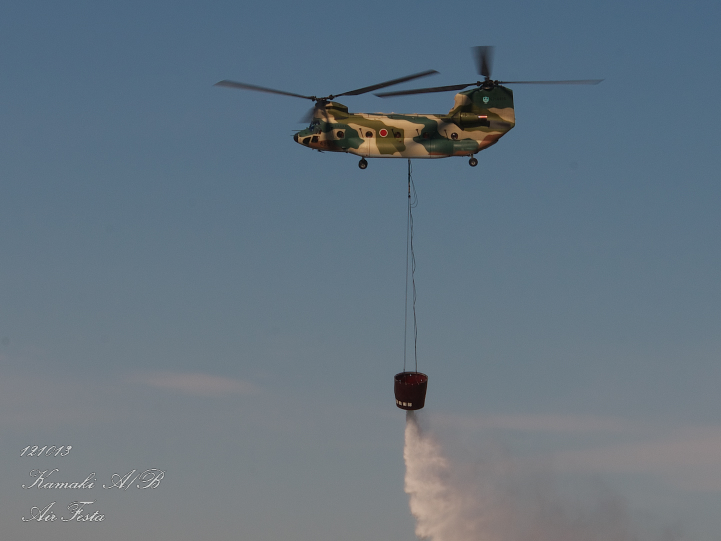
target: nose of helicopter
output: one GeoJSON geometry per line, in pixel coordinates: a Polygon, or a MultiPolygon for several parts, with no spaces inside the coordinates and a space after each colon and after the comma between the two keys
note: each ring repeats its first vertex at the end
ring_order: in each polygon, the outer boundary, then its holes
{"type": "Polygon", "coordinates": [[[298,134],[296,134],[298,133],[294,134],[293,138],[296,143],[298,142],[298,134]]]}

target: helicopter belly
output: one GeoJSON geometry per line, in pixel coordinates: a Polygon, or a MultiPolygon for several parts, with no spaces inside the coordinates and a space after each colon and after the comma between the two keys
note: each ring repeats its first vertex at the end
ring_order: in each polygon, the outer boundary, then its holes
{"type": "Polygon", "coordinates": [[[375,144],[371,141],[367,141],[357,149],[348,148],[346,152],[369,158],[441,158],[455,156],[466,156],[474,154],[496,142],[500,135],[492,137],[486,137],[480,142],[471,138],[456,140],[441,138],[433,139],[426,141],[420,141],[416,139],[403,139],[403,144],[396,150],[391,152],[375,144]]]}
{"type": "MultiPolygon", "coordinates": [[[[421,159],[442,158],[456,156],[471,156],[495,144],[506,133],[493,130],[463,130],[452,124],[446,124],[443,129],[424,137],[422,131],[417,137],[374,137],[368,136],[363,139],[359,139],[359,144],[342,148],[329,145],[322,150],[331,151],[342,151],[367,158],[408,158],[421,159]]],[[[411,133],[416,131],[405,130],[411,133]]]]}
{"type": "Polygon", "coordinates": [[[440,152],[429,152],[428,146],[413,139],[403,139],[401,143],[399,140],[398,148],[389,153],[387,148],[380,147],[372,141],[367,141],[357,149],[348,148],[346,152],[369,158],[439,158],[451,156],[451,154],[440,152]]]}

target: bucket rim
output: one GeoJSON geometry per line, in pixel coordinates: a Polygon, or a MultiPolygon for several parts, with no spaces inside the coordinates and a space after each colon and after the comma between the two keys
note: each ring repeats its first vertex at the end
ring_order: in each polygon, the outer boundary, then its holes
{"type": "Polygon", "coordinates": [[[417,383],[428,382],[428,375],[424,373],[415,371],[403,371],[405,372],[397,373],[394,377],[394,381],[401,383],[403,383],[407,376],[420,376],[421,381],[417,383]]]}

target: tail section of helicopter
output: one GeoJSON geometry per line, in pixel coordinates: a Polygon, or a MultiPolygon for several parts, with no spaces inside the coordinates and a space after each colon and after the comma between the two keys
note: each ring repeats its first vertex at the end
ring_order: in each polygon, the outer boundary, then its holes
{"type": "Polygon", "coordinates": [[[508,88],[500,85],[496,85],[489,89],[479,88],[459,93],[455,96],[454,106],[448,114],[449,119],[473,139],[478,141],[478,151],[490,147],[515,126],[515,113],[513,103],[513,92],[508,88]]]}
{"type": "Polygon", "coordinates": [[[448,114],[389,114],[349,113],[347,107],[337,102],[327,102],[321,107],[316,107],[311,125],[294,136],[295,141],[310,148],[325,151],[352,153],[367,158],[440,158],[454,156],[470,156],[494,144],[515,125],[512,91],[499,85],[487,90],[480,88],[462,92],[456,95],[454,106],[448,114]]]}

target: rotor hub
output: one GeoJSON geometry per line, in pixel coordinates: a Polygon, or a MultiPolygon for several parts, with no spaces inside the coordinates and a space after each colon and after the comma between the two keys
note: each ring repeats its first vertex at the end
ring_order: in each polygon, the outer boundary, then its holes
{"type": "Polygon", "coordinates": [[[480,88],[484,90],[489,91],[496,87],[498,83],[498,81],[491,80],[490,78],[486,78],[483,82],[479,82],[477,83],[480,88]]]}

